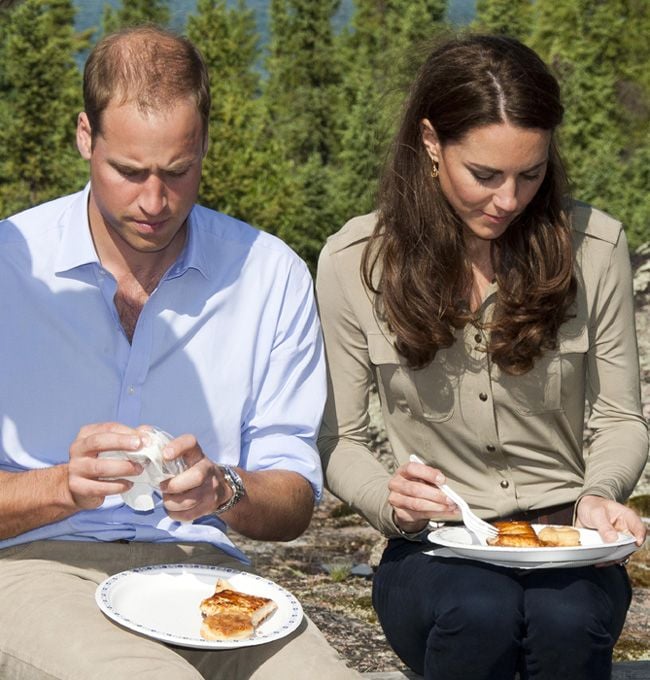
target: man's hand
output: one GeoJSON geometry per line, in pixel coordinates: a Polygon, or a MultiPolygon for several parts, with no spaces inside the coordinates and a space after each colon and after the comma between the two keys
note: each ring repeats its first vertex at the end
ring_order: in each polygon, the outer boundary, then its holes
{"type": "Polygon", "coordinates": [[[434,519],[438,516],[453,514],[458,510],[455,504],[437,486],[445,483],[445,478],[442,472],[425,464],[414,462],[410,462],[399,467],[389,481],[388,485],[390,492],[388,500],[393,509],[394,520],[398,527],[408,533],[414,533],[425,528],[430,519],[434,519]]]}
{"type": "Polygon", "coordinates": [[[142,466],[125,459],[98,458],[99,453],[113,450],[136,451],[142,446],[141,434],[135,429],[116,423],[102,423],[82,427],[69,449],[70,458],[68,466],[68,484],[71,497],[78,510],[94,509],[100,506],[108,495],[123,493],[132,487],[132,482],[122,478],[129,476],[136,476],[142,472],[142,466]]]}
{"type": "Polygon", "coordinates": [[[170,517],[178,521],[188,522],[213,512],[230,498],[232,491],[224,479],[223,474],[219,466],[205,456],[194,435],[185,434],[173,440],[165,447],[163,454],[166,461],[182,457],[188,469],[176,476],[161,483],[164,505],[170,517]]]}
{"type": "MultiPolygon", "coordinates": [[[[301,475],[290,470],[273,470],[247,471],[237,468],[246,489],[246,495],[233,507],[220,516],[232,529],[245,536],[259,540],[287,541],[296,538],[307,528],[313,512],[314,500],[311,484],[301,475]]],[[[210,514],[230,499],[232,490],[225,480],[220,466],[206,457],[194,436],[187,434],[174,439],[165,447],[164,456],[168,459],[182,457],[189,469],[161,484],[164,505],[170,517],[179,521],[189,521],[210,514]]]]}
{"type": "Polygon", "coordinates": [[[609,543],[616,541],[618,537],[618,532],[625,532],[633,535],[638,546],[642,545],[646,536],[646,527],[638,515],[631,509],[613,500],[591,495],[587,495],[580,499],[577,509],[577,526],[597,530],[604,542],[609,543]]]}

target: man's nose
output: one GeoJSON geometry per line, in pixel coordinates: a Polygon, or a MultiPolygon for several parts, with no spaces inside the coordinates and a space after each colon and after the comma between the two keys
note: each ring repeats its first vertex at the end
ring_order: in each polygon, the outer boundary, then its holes
{"type": "Polygon", "coordinates": [[[157,215],[161,213],[167,205],[167,189],[163,181],[152,173],[143,184],[138,200],[140,209],[148,215],[157,215]]]}

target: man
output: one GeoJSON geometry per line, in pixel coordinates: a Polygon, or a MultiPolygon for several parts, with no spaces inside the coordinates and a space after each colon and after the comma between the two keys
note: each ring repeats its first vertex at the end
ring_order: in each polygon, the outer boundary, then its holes
{"type": "Polygon", "coordinates": [[[189,41],[154,28],[136,28],[106,37],[92,51],[84,71],[84,111],[78,117],[77,144],[91,171],[86,190],[20,213],[0,224],[0,312],[4,327],[0,348],[0,600],[0,678],[100,679],[301,678],[313,674],[330,679],[359,677],[347,668],[308,620],[284,639],[243,649],[213,651],[168,646],[120,628],[102,615],[94,601],[95,589],[108,575],[143,565],[190,562],[243,569],[244,556],[227,538],[226,527],[261,540],[292,540],[307,528],[322,482],[315,442],[325,395],[323,353],[311,279],[305,265],[280,241],[233,219],[195,205],[206,147],[210,98],[205,64],[189,41]],[[188,469],[163,483],[152,510],[139,513],[122,500],[144,467],[125,456],[114,458],[98,455],[107,451],[135,452],[148,442],[146,425],[157,426],[177,436],[164,448],[165,459],[182,459],[188,469]]]}

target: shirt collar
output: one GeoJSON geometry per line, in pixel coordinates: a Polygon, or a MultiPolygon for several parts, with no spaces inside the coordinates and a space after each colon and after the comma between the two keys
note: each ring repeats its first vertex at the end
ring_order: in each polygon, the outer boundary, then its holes
{"type": "Polygon", "coordinates": [[[68,209],[61,217],[62,234],[56,259],[55,270],[57,274],[65,272],[81,266],[94,263],[99,265],[99,259],[95,249],[89,226],[88,213],[87,207],[90,189],[90,183],[88,183],[82,192],[78,193],[68,209]]]}
{"type": "Polygon", "coordinates": [[[199,226],[197,216],[197,212],[194,207],[187,218],[187,239],[184,247],[179,257],[168,273],[168,277],[175,277],[183,275],[190,268],[199,271],[207,280],[209,277],[209,268],[205,253],[207,249],[202,246],[202,231],[199,226]]]}
{"type": "MultiPolygon", "coordinates": [[[[90,191],[90,183],[88,183],[82,192],[79,192],[69,208],[61,218],[62,224],[62,235],[56,261],[55,273],[63,273],[90,264],[101,266],[94,244],[90,229],[88,215],[88,203],[90,191]]],[[[201,248],[201,234],[195,215],[196,211],[193,209],[188,217],[187,241],[177,261],[169,271],[168,276],[173,277],[182,276],[189,268],[196,269],[207,279],[209,269],[205,254],[205,248],[201,248]]]]}

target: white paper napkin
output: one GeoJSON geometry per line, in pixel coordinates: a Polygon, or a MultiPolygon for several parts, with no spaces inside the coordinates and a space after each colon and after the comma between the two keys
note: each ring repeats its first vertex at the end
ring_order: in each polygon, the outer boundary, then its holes
{"type": "Polygon", "coordinates": [[[144,469],[138,476],[123,477],[133,482],[133,487],[121,495],[124,502],[132,508],[139,511],[145,511],[152,510],[155,506],[153,495],[155,491],[160,492],[160,483],[183,471],[186,467],[182,459],[167,461],[163,460],[162,450],[172,437],[164,431],[155,428],[146,434],[148,442],[136,451],[110,451],[102,452],[97,456],[101,458],[127,459],[142,465],[144,469]]]}

